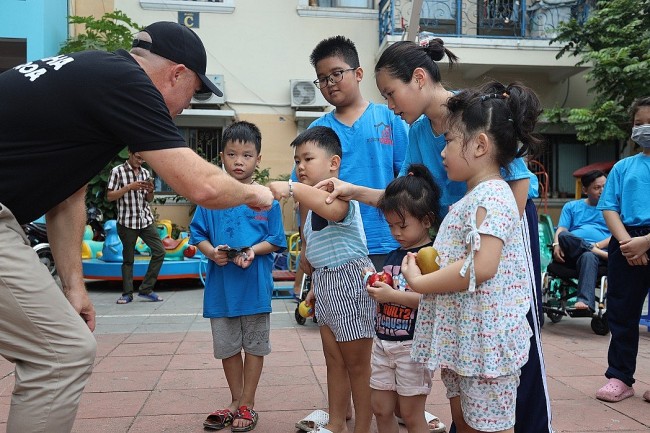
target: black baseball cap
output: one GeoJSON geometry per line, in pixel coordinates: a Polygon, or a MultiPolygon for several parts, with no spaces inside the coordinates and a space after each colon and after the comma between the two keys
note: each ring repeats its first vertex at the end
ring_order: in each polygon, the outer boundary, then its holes
{"type": "Polygon", "coordinates": [[[152,42],[144,41],[138,39],[134,39],[132,46],[147,49],[153,53],[179,64],[182,64],[197,74],[202,83],[201,93],[206,93],[211,92],[218,96],[223,96],[223,94],[215,85],[211,80],[206,77],[207,56],[203,43],[195,32],[184,26],[174,22],[156,22],[146,27],[142,30],[151,36],[152,42]]]}

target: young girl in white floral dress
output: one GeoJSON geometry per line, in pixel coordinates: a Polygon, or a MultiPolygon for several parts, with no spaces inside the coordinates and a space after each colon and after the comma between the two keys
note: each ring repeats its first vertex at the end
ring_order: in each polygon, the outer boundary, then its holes
{"type": "Polygon", "coordinates": [[[445,147],[441,154],[450,180],[466,182],[468,191],[462,199],[452,206],[442,223],[434,243],[439,255],[440,270],[423,276],[415,261],[416,254],[408,253],[402,265],[402,272],[412,290],[423,294],[419,308],[411,357],[417,361],[428,363],[430,370],[441,369],[441,377],[447,389],[453,420],[459,431],[514,432],[517,387],[521,367],[527,362],[531,331],[525,316],[529,308],[530,280],[527,275],[524,246],[520,227],[521,221],[511,189],[501,176],[499,171],[524,151],[535,153],[542,141],[532,132],[541,110],[539,100],[532,90],[518,84],[512,84],[506,87],[495,81],[476,89],[468,89],[448,99],[449,116],[445,147]]]}

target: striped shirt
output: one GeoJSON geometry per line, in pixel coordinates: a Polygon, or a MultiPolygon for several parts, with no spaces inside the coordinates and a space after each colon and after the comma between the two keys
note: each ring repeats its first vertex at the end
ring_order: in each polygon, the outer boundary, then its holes
{"type": "MultiPolygon", "coordinates": [[[[154,223],[154,218],[148,202],[146,198],[146,191],[142,190],[130,190],[117,200],[117,222],[126,227],[132,229],[142,229],[154,223]]],[[[137,176],[127,160],[124,164],[114,167],[111,171],[107,188],[114,191],[122,188],[131,183],[138,181],[144,181],[150,177],[149,171],[141,167],[137,176]]]]}
{"type": "Polygon", "coordinates": [[[344,220],[340,222],[326,221],[319,217],[322,221],[322,227],[314,227],[314,213],[310,210],[307,216],[303,230],[307,245],[306,257],[314,268],[335,267],[355,259],[367,257],[368,253],[365,234],[358,203],[352,199],[349,203],[349,210],[344,220]]]}

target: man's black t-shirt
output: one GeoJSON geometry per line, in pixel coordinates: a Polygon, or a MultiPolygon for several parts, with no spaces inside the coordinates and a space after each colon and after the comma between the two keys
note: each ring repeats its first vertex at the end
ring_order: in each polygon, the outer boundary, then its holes
{"type": "Polygon", "coordinates": [[[121,50],[115,53],[88,51],[48,58],[18,66],[0,74],[0,202],[11,210],[21,224],[36,219],[78,190],[103,168],[126,145],[134,152],[186,146],[171,117],[162,96],[141,67],[126,51],[121,50]]]}

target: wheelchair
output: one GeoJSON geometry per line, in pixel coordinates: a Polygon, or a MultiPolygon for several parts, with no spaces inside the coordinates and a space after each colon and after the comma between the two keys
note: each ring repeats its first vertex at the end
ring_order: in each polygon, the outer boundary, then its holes
{"type": "Polygon", "coordinates": [[[559,323],[565,315],[573,318],[580,317],[591,317],[591,330],[598,335],[607,335],[609,331],[606,312],[607,270],[607,265],[599,265],[598,276],[599,285],[593,289],[597,291],[595,305],[593,306],[594,312],[590,310],[575,309],[573,306],[577,300],[578,290],[578,274],[577,270],[552,260],[552,246],[554,231],[554,227],[549,215],[540,215],[539,223],[540,251],[542,259],[542,308],[547,317],[554,323],[559,323]]]}
{"type": "Polygon", "coordinates": [[[610,332],[607,320],[605,300],[607,287],[607,266],[599,266],[598,273],[599,286],[595,288],[596,292],[596,302],[594,306],[595,311],[572,308],[577,299],[578,291],[577,281],[578,271],[553,260],[548,266],[542,277],[542,303],[543,311],[552,323],[557,323],[565,316],[574,317],[591,317],[591,328],[596,335],[606,335],[610,332]]]}

